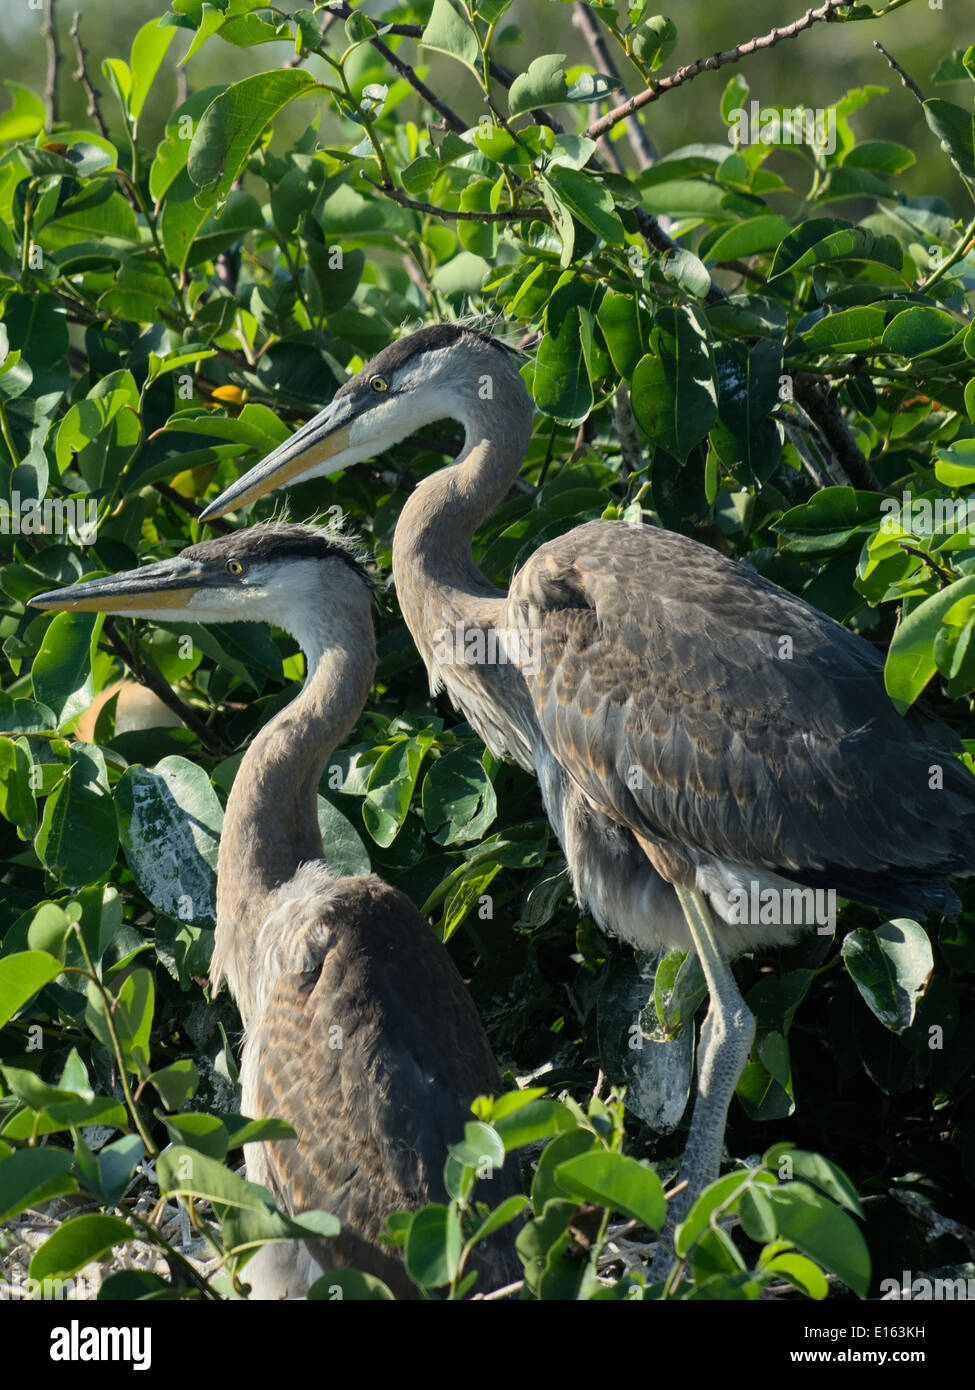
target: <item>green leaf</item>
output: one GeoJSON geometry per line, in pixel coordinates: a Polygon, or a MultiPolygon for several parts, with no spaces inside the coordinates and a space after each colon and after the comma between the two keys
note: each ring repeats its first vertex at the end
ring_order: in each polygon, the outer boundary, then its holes
{"type": "Polygon", "coordinates": [[[888,652],[884,673],[885,688],[899,711],[904,714],[922,692],[936,672],[935,643],[945,617],[959,600],[975,595],[975,576],[967,576],[954,582],[915,606],[905,615],[895,632],[888,652]]]}
{"type": "Polygon", "coordinates": [[[165,1117],[164,1122],[173,1144],[185,1143],[198,1153],[221,1163],[228,1151],[228,1133],[219,1116],[196,1112],[182,1112],[165,1117]]]}
{"type": "Polygon", "coordinates": [[[0,736],[0,816],[17,827],[25,837],[32,836],[37,827],[37,808],[30,782],[31,771],[33,766],[29,750],[20,743],[5,736],[0,736]]]}
{"type": "MultiPolygon", "coordinates": [[[[68,1174],[74,1159],[68,1150],[46,1147],[17,1150],[0,1159],[0,1222],[5,1222],[25,1209],[64,1194],[77,1191],[77,1181],[68,1174]]],[[[6,963],[0,960],[0,991],[2,991],[2,967],[6,963]]]]}
{"type": "Polygon", "coordinates": [[[367,793],[362,806],[363,821],[370,835],[376,843],[385,848],[392,844],[402,827],[409,809],[422,761],[433,740],[433,734],[424,733],[410,739],[400,738],[384,751],[374,765],[369,778],[367,793]]]}
{"type": "Polygon", "coordinates": [[[325,857],[332,872],[338,875],[360,875],[371,873],[370,855],[362,838],[353,825],[341,812],[323,797],[318,795],[317,806],[319,828],[325,848],[325,857]]]}
{"type": "Polygon", "coordinates": [[[647,349],[647,337],[636,296],[607,290],[601,301],[596,314],[596,320],[602,332],[614,366],[621,376],[629,381],[637,364],[647,349]]]}
{"type": "Polygon", "coordinates": [[[851,544],[859,545],[864,535],[875,531],[881,514],[882,499],[879,494],[842,487],[829,487],[815,494],[808,502],[789,510],[771,527],[783,540],[785,549],[799,554],[847,549],[851,544]]]}
{"type": "Polygon", "coordinates": [[[68,887],[79,888],[99,879],[109,871],[116,857],[118,842],[115,810],[109,790],[107,769],[102,751],[93,745],[77,743],[70,748],[70,770],[48,797],[40,827],[34,841],[35,849],[42,863],[68,887]]]}
{"type": "Polygon", "coordinates": [[[232,1173],[219,1162],[186,1145],[174,1145],[160,1153],[156,1163],[160,1191],[168,1195],[202,1198],[223,1206],[229,1206],[257,1212],[267,1210],[258,1189],[232,1173]]]}
{"type": "Polygon", "coordinates": [[[533,394],[538,410],[563,423],[577,424],[587,417],[593,406],[594,396],[585,360],[579,311],[581,307],[590,308],[594,287],[568,274],[562,277],[546,308],[544,336],[539,344],[536,356],[533,394]]]}
{"type": "Polygon", "coordinates": [[[970,185],[975,185],[975,139],[972,134],[975,115],[952,103],[940,98],[931,98],[924,102],[924,114],[930,128],[939,140],[943,149],[962,178],[970,185]]]}
{"type": "Polygon", "coordinates": [[[459,1223],[448,1208],[438,1203],[420,1209],[413,1218],[408,1233],[405,1252],[406,1269],[409,1276],[420,1288],[434,1288],[449,1283],[457,1270],[462,1244],[462,1235],[459,1223]]]}
{"type": "Polygon", "coordinates": [[[133,40],[130,58],[132,81],[128,104],[130,113],[135,120],[140,116],[148,93],[176,31],[171,27],[160,28],[157,20],[151,19],[141,27],[133,40]]]}
{"type": "Polygon", "coordinates": [[[722,120],[729,125],[735,124],[738,116],[738,112],[743,110],[750,92],[750,87],[746,78],[739,73],[735,73],[728,81],[723,91],[720,103],[720,112],[722,120]]]}
{"type": "Polygon", "coordinates": [[[44,103],[30,88],[9,78],[4,78],[4,84],[13,97],[13,105],[0,115],[0,141],[12,142],[31,138],[44,129],[46,121],[46,115],[44,103]]]}
{"type": "Polygon", "coordinates": [[[91,664],[104,618],[102,614],[62,612],[56,614],[46,628],[42,644],[34,660],[31,673],[33,693],[36,699],[53,710],[63,725],[91,703],[93,696],[91,664]]]}
{"type": "Polygon", "coordinates": [[[844,940],[842,950],[845,965],[867,1005],[884,1026],[896,1033],[902,1032],[913,1022],[918,1001],[923,994],[934,967],[931,943],[923,927],[909,919],[894,919],[873,930],[861,928],[849,933],[844,940]]]}
{"type": "Polygon", "coordinates": [[[709,1185],[694,1202],[683,1222],[679,1224],[675,1232],[675,1251],[680,1256],[686,1256],[703,1232],[708,1229],[712,1216],[720,1211],[730,1214],[734,1214],[741,1196],[747,1188],[759,1181],[767,1181],[770,1187],[774,1181],[768,1175],[754,1174],[745,1169],[725,1175],[709,1185]]]}
{"type": "Polygon", "coordinates": [[[892,319],[883,333],[882,347],[911,359],[925,353],[936,351],[952,339],[962,326],[950,315],[933,307],[916,305],[901,311],[892,319]]]}
{"type": "MultiPolygon", "coordinates": [[[[935,474],[938,481],[953,489],[971,487],[975,482],[975,439],[962,439],[950,447],[939,449],[936,455],[935,474]]],[[[969,385],[975,385],[975,377],[969,385]]]]}
{"type": "Polygon", "coordinates": [[[315,1280],[308,1290],[307,1301],[334,1301],[339,1290],[342,1301],[395,1301],[395,1296],[385,1283],[378,1277],[361,1273],[353,1269],[338,1268],[331,1271],[315,1280]]]}
{"type": "Polygon", "coordinates": [[[442,756],[429,770],[424,780],[422,792],[423,817],[427,832],[440,844],[446,845],[481,839],[497,815],[497,803],[493,785],[484,765],[484,755],[479,755],[473,748],[464,747],[442,756]]]}
{"type": "Polygon", "coordinates": [[[200,1079],[198,1070],[194,1062],[187,1058],[178,1061],[150,1074],[147,1079],[154,1087],[168,1110],[174,1110],[191,1098],[195,1093],[200,1079]]]}
{"type": "Polygon", "coordinates": [[[514,1220],[530,1205],[528,1198],[520,1194],[509,1197],[497,1208],[489,1214],[469,1239],[471,1245],[488,1237],[514,1220]]]}
{"type": "Polygon", "coordinates": [[[903,262],[903,251],[898,241],[892,235],[878,235],[860,227],[844,227],[826,232],[826,227],[837,227],[835,219],[815,219],[800,226],[782,241],[774,258],[769,279],[771,281],[787,273],[794,273],[839,260],[872,261],[899,271],[903,262]]]}
{"type": "Polygon", "coordinates": [[[568,86],[564,68],[565,54],[549,54],[540,56],[531,62],[527,71],[516,78],[508,92],[509,116],[513,118],[533,109],[566,102],[568,86]]]}
{"type": "Polygon", "coordinates": [[[559,1165],[555,1172],[555,1180],[562,1189],[580,1200],[596,1202],[613,1211],[621,1212],[652,1230],[659,1231],[666,1220],[667,1204],[659,1178],[653,1170],[620,1153],[605,1151],[582,1154],[559,1165]]]}
{"type": "Polygon", "coordinates": [[[783,1176],[783,1165],[788,1164],[790,1178],[799,1177],[818,1187],[828,1196],[846,1208],[854,1215],[862,1217],[863,1213],[859,1197],[848,1177],[835,1163],[821,1155],[797,1148],[786,1142],[774,1146],[763,1155],[763,1164],[770,1169],[779,1171],[780,1180],[783,1176]]]}
{"type": "Polygon", "coordinates": [[[58,430],[56,446],[57,466],[63,473],[75,460],[93,487],[101,484],[101,473],[93,471],[92,463],[97,459],[103,466],[105,451],[113,437],[122,443],[133,444],[139,439],[139,392],[131,372],[126,369],[113,372],[104,377],[93,386],[86,399],[75,403],[67,412],[58,430]],[[97,443],[102,447],[97,453],[93,447],[97,443]]]}
{"type": "Polygon", "coordinates": [[[262,132],[283,108],[298,97],[322,90],[321,85],[302,69],[285,69],[256,75],[231,85],[210,104],[198,125],[191,143],[187,165],[190,177],[200,190],[200,201],[210,206],[223,200],[238,177],[254,144],[262,132]]]}
{"type": "Polygon", "coordinates": [[[117,784],[116,795],[120,839],[129,865],[140,889],[158,911],[178,919],[211,926],[215,923],[215,877],[222,809],[205,771],[180,756],[165,758],[151,771],[141,767],[128,768],[117,784]]]}
{"type": "Polygon", "coordinates": [[[433,8],[419,41],[422,46],[447,54],[465,65],[476,75],[480,54],[477,38],[462,0],[434,0],[433,8]]]}
{"type": "Polygon", "coordinates": [[[684,461],[693,447],[705,437],[717,418],[717,395],[714,361],[705,318],[696,305],[685,304],[671,307],[659,306],[651,339],[651,351],[640,360],[633,374],[632,405],[636,418],[655,443],[684,461]]]}
{"type": "Polygon", "coordinates": [[[884,333],[884,315],[881,310],[871,307],[855,307],[828,314],[803,333],[802,338],[809,347],[824,352],[859,352],[872,348],[884,333]]]}
{"type": "Polygon", "coordinates": [[[464,1139],[459,1143],[451,1145],[448,1152],[453,1159],[464,1166],[476,1169],[485,1163],[492,1169],[501,1167],[504,1163],[505,1149],[499,1135],[491,1126],[479,1121],[469,1121],[465,1124],[464,1139]]]}
{"type": "Polygon", "coordinates": [[[671,19],[662,15],[653,15],[642,20],[630,38],[631,51],[635,58],[650,71],[656,71],[673,51],[676,46],[678,38],[677,28],[671,19]]]}
{"type": "Polygon", "coordinates": [[[557,1101],[544,1099],[536,1099],[508,1114],[495,1118],[493,1126],[502,1139],[507,1153],[525,1144],[535,1142],[576,1128],[576,1121],[569,1109],[557,1101]]]}
{"type": "Polygon", "coordinates": [[[724,232],[708,247],[707,262],[718,262],[739,259],[777,247],[791,230],[791,225],[784,217],[769,214],[746,219],[724,232]]]}
{"type": "Polygon", "coordinates": [[[866,1298],[870,1282],[870,1257],[863,1237],[851,1217],[831,1203],[828,1199],[802,1183],[795,1182],[769,1189],[768,1196],[775,1209],[779,1234],[789,1240],[807,1255],[838,1277],[862,1298],[866,1298]]]}
{"type": "Polygon", "coordinates": [[[867,140],[859,143],[845,155],[843,162],[843,168],[861,168],[894,175],[912,166],[916,161],[915,154],[910,148],[892,141],[880,140],[867,140]]]}
{"type": "Polygon", "coordinates": [[[760,1038],[753,1050],[753,1059],[747,1063],[736,1086],[736,1093],[751,1120],[761,1121],[786,1117],[794,1112],[795,1105],[788,1044],[784,1036],[776,1031],[770,1031],[760,1038]]]}
{"type": "Polygon", "coordinates": [[[137,1232],[120,1219],[102,1214],[91,1214],[67,1218],[33,1255],[30,1265],[30,1277],[39,1280],[56,1277],[69,1277],[90,1262],[100,1258],[113,1248],[136,1238],[137,1232]]]}
{"type": "Polygon", "coordinates": [[[765,1270],[777,1273],[810,1298],[817,1300],[823,1300],[828,1296],[829,1288],[827,1281],[818,1267],[807,1258],[792,1252],[786,1252],[773,1258],[764,1265],[765,1270]]]}
{"type": "Polygon", "coordinates": [[[43,951],[28,951],[13,954],[0,959],[0,1027],[4,1026],[15,1013],[35,994],[48,983],[62,973],[63,965],[61,961],[43,951]]]}
{"type": "Polygon", "coordinates": [[[125,1058],[131,1071],[143,1076],[148,1073],[149,1039],[154,1014],[154,983],[152,973],[146,969],[137,969],[126,977],[117,996],[114,1014],[116,1030],[125,1058]]]}

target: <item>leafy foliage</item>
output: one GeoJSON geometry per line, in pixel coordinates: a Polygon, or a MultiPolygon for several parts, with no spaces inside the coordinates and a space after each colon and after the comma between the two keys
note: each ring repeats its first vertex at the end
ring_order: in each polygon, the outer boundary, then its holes
{"type": "MultiPolygon", "coordinates": [[[[540,411],[519,490],[479,530],[477,562],[499,584],[541,542],[600,515],[679,529],[734,555],[888,649],[886,687],[902,712],[922,697],[964,733],[975,683],[975,553],[966,513],[975,478],[975,223],[964,227],[947,199],[909,199],[896,186],[916,153],[893,140],[856,141],[855,114],[867,101],[910,99],[872,86],[834,94],[819,131],[777,118],[745,131],[751,91],[740,67],[715,102],[730,138],[673,149],[625,177],[610,167],[587,114],[624,99],[619,75],[566,66],[562,53],[524,55],[502,25],[506,0],[436,0],[376,23],[357,10],[334,14],[178,3],[103,71],[118,108],[111,134],[47,126],[43,100],[16,82],[0,130],[0,504],[5,503],[0,714],[0,811],[5,860],[0,955],[0,1220],[61,1194],[83,1192],[96,1209],[70,1218],[34,1256],[34,1277],[66,1276],[137,1234],[162,1239],[132,1213],[130,1195],[152,1157],[161,1197],[180,1197],[225,1264],[214,1282],[187,1268],[183,1297],[239,1296],[260,1243],[335,1231],[327,1212],[285,1217],[235,1171],[241,1145],[287,1129],[236,1114],[233,1004],[205,994],[221,807],[244,746],[302,672],[291,639],[259,627],[172,628],[31,611],[30,596],[81,576],[144,564],[201,537],[197,505],[267,453],[405,323],[483,313],[537,338],[523,373],[540,411]],[[188,64],[206,43],[246,48],[289,37],[301,63],[187,94],[152,149],[138,125],[177,29],[189,31],[188,64]],[[470,126],[425,84],[430,69],[462,74],[461,98],[487,114],[470,126]],[[126,670],[157,692],[156,723],[125,727],[126,670]],[[297,111],[311,124],[289,143],[273,130],[297,111]]],[[[355,733],[321,780],[319,817],[335,868],[383,873],[421,905],[464,968],[508,1077],[545,1075],[545,1085],[485,1099],[445,1163],[450,1203],[391,1220],[411,1278],[427,1295],[465,1296],[470,1250],[500,1226],[517,1222],[527,1298],[757,1298],[774,1279],[821,1299],[828,1273],[863,1297],[871,1266],[857,1220],[866,1214],[875,1274],[959,1257],[951,1238],[931,1239],[886,1194],[893,1184],[972,1225],[975,900],[955,922],[888,922],[848,906],[841,942],[818,936],[740,964],[758,1032],[729,1137],[734,1153],[765,1147],[768,1123],[797,1141],[719,1179],[673,1232],[671,1272],[655,1285],[606,1253],[611,1214],[654,1236],[666,1228],[662,1181],[681,1145],[676,1129],[691,1080],[693,1019],[704,994],[695,960],[637,961],[578,914],[533,781],[487,754],[469,728],[432,700],[390,595],[383,599],[377,687],[355,733]],[[490,1210],[488,1172],[534,1145],[528,1196],[490,1210]],[[628,1097],[592,1095],[596,1055],[628,1097]]],[[[295,490],[294,513],[336,507],[386,564],[402,498],[457,442],[441,428],[394,451],[390,460],[295,490]]],[[[927,98],[928,160],[942,159],[948,199],[975,193],[970,50],[944,58],[936,80],[963,83],[959,102],[927,98]]],[[[592,2],[592,20],[649,97],[680,38],[671,19],[592,2]]],[[[343,1270],[325,1275],[311,1297],[387,1298],[379,1280],[343,1270]]],[[[177,1290],[157,1275],[111,1278],[102,1297],[168,1298],[177,1290]]],[[[872,18],[872,6],[836,6],[832,21],[872,18]]],[[[660,89],[669,101],[689,100],[683,76],[660,89]]]]}

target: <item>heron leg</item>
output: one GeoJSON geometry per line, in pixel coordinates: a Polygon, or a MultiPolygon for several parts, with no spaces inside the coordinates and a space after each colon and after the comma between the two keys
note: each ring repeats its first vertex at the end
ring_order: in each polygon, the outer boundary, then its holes
{"type": "MultiPolygon", "coordinates": [[[[669,1204],[668,1223],[674,1225],[681,1221],[702,1190],[718,1176],[728,1110],[738,1080],[745,1065],[754,1038],[755,1020],[739,991],[727,959],[717,937],[707,902],[698,889],[674,885],[710,992],[709,1009],[701,1029],[698,1056],[698,1088],[679,1179],[686,1185],[669,1204]]],[[[659,1277],[655,1260],[651,1277],[659,1277]]]]}

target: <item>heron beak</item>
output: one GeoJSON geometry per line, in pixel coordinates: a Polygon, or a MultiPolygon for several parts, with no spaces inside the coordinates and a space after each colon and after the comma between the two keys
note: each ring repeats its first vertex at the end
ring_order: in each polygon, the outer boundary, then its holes
{"type": "Polygon", "coordinates": [[[223,516],[304,475],[349,448],[351,427],[356,417],[356,410],[352,397],[339,397],[253,468],[248,471],[202,511],[199,519],[204,522],[223,516]]]}
{"type": "Polygon", "coordinates": [[[141,567],[121,574],[93,580],[36,595],[29,600],[32,607],[77,612],[102,612],[124,614],[134,611],[141,614],[186,608],[194,594],[210,582],[215,582],[220,576],[207,577],[199,563],[177,557],[141,567]]]}

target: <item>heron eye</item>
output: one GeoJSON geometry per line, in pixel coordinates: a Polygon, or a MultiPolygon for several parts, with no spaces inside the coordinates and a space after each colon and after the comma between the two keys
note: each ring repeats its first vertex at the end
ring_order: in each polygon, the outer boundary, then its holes
{"type": "Polygon", "coordinates": [[[242,562],[235,559],[231,559],[226,562],[226,568],[227,572],[233,575],[239,575],[243,573],[245,568],[242,562]]]}
{"type": "Polygon", "coordinates": [[[379,375],[371,377],[369,384],[372,390],[378,392],[384,392],[389,389],[387,380],[379,375]]]}

